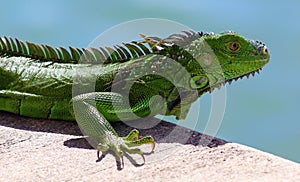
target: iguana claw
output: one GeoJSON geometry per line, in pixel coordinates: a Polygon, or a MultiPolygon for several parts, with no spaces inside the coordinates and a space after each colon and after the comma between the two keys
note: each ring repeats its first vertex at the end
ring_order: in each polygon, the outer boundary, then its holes
{"type": "Polygon", "coordinates": [[[141,165],[145,164],[145,158],[143,153],[141,149],[137,148],[131,148],[136,146],[140,146],[144,144],[151,144],[152,146],[152,152],[154,151],[155,145],[154,138],[150,136],[146,136],[142,138],[139,138],[139,131],[135,129],[134,129],[125,137],[120,137],[116,136],[111,133],[106,135],[107,136],[111,136],[106,139],[107,143],[103,145],[104,144],[98,144],[97,149],[97,153],[98,161],[99,161],[104,157],[106,152],[110,150],[112,151],[116,158],[118,165],[118,161],[120,162],[119,165],[123,166],[121,168],[125,167],[124,166],[124,161],[123,159],[124,153],[133,154],[138,154],[142,157],[143,161],[141,165]],[[102,152],[102,156],[100,158],[100,152],[102,152]]]}

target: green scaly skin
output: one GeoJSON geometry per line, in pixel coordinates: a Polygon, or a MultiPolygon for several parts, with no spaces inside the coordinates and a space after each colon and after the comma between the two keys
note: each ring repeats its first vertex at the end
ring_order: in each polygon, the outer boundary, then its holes
{"type": "Polygon", "coordinates": [[[145,144],[152,144],[152,151],[154,147],[154,140],[150,135],[139,139],[139,132],[135,129],[125,137],[120,137],[108,122],[131,120],[160,114],[167,115],[174,115],[178,119],[184,119],[192,103],[203,94],[223,84],[259,71],[269,60],[270,56],[267,48],[263,43],[246,39],[236,33],[228,32],[219,34],[185,31],[183,34],[174,34],[167,38],[163,39],[141,35],[145,40],[141,42],[133,42],[112,48],[108,47],[104,48],[78,49],[70,47],[70,51],[60,47],[55,49],[45,45],[40,45],[5,37],[0,39],[0,110],[35,118],[42,118],[68,120],[76,120],[83,132],[91,138],[93,142],[97,144],[98,158],[101,159],[109,150],[114,153],[119,164],[123,166],[123,156],[125,152],[131,154],[140,154],[144,160],[143,152],[139,149],[133,147],[145,144]],[[103,156],[99,157],[101,151],[103,156]]]}

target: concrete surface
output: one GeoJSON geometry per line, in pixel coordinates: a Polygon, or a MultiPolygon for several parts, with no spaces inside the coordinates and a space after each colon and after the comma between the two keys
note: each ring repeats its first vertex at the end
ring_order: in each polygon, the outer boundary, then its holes
{"type": "MultiPolygon", "coordinates": [[[[140,156],[125,157],[125,166],[123,170],[118,170],[113,156],[109,154],[102,160],[97,162],[96,152],[81,135],[76,123],[61,121],[56,121],[33,119],[18,116],[3,112],[0,112],[0,181],[167,181],[280,181],[300,181],[300,164],[295,163],[252,148],[203,135],[169,123],[153,119],[151,123],[155,123],[156,126],[149,129],[140,130],[141,135],[152,135],[157,141],[156,149],[154,153],[150,155],[150,146],[144,146],[141,148],[147,152],[145,165],[139,166],[142,161],[140,156]]],[[[113,124],[120,135],[124,135],[129,132],[132,128],[122,123],[113,124]]]]}

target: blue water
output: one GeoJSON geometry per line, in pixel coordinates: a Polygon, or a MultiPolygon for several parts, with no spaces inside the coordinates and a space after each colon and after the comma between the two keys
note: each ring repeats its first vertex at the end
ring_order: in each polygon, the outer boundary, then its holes
{"type": "MultiPolygon", "coordinates": [[[[274,1],[268,0],[262,1],[254,0],[246,2],[235,0],[219,1],[215,0],[205,1],[184,1],[178,2],[151,0],[153,1],[101,1],[82,1],[76,0],[64,1],[54,0],[48,1],[32,0],[24,1],[10,0],[1,3],[0,12],[0,35],[7,35],[38,43],[46,43],[53,46],[64,46],[85,47],[101,33],[111,27],[122,22],[140,18],[163,18],[179,22],[195,30],[220,32],[226,30],[233,30],[247,37],[264,41],[267,45],[271,52],[271,61],[257,77],[239,81],[227,86],[226,95],[227,100],[225,115],[217,136],[227,140],[240,143],[266,151],[300,163],[300,136],[299,97],[300,89],[299,78],[300,62],[299,58],[300,26],[299,22],[300,16],[300,1],[274,1]]],[[[199,102],[207,103],[211,96],[207,93],[199,102]]],[[[197,124],[197,130],[202,131],[204,126],[197,124]]],[[[202,111],[206,111],[205,106],[202,111]]]]}

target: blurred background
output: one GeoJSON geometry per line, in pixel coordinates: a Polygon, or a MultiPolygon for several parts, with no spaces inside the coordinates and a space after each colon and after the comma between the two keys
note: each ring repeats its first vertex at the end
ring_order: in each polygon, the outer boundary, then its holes
{"type": "MultiPolygon", "coordinates": [[[[217,137],[233,142],[244,144],[300,163],[300,101],[299,97],[300,89],[299,78],[300,62],[298,54],[300,39],[300,1],[273,1],[269,0],[261,1],[257,0],[247,1],[230,0],[224,1],[211,0],[207,1],[192,1],[188,0],[179,2],[155,0],[149,1],[106,1],[88,0],[84,1],[74,0],[67,0],[63,1],[57,0],[46,1],[38,0],[31,0],[23,1],[11,0],[1,2],[0,11],[0,36],[10,36],[37,43],[44,43],[54,46],[64,46],[85,47],[91,43],[97,36],[111,27],[126,21],[143,18],[162,18],[178,22],[198,31],[220,32],[228,30],[233,30],[248,38],[262,41],[266,43],[271,53],[270,63],[263,69],[260,75],[237,81],[227,87],[226,109],[222,124],[217,133],[217,137]]],[[[209,112],[209,106],[210,94],[206,94],[200,99],[201,107],[201,113],[209,112]]],[[[205,126],[199,121],[195,130],[202,132],[205,126]]],[[[180,122],[184,126],[184,121],[180,122]]]]}

